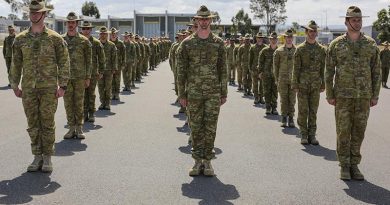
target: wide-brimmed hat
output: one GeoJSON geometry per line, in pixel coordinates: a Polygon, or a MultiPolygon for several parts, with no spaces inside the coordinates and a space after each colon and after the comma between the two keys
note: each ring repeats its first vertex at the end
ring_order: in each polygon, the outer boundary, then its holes
{"type": "Polygon", "coordinates": [[[246,33],[244,39],[247,40],[251,40],[251,36],[248,32],[247,35],[246,33]]]}
{"type": "Polygon", "coordinates": [[[111,30],[110,28],[111,33],[116,33],[120,31],[115,28],[115,27],[111,27],[111,30]]]}
{"type": "Polygon", "coordinates": [[[314,20],[310,20],[306,26],[300,26],[303,28],[309,30],[318,30],[319,28],[319,27],[315,21],[314,20]]]}
{"type": "Polygon", "coordinates": [[[294,34],[293,30],[289,29],[283,34],[282,33],[283,36],[288,37],[293,37],[294,35],[294,34]]]}
{"type": "Polygon", "coordinates": [[[192,18],[212,18],[217,16],[213,14],[212,14],[210,10],[204,5],[201,5],[196,14],[197,15],[192,18]]]}
{"type": "Polygon", "coordinates": [[[368,16],[363,16],[362,13],[361,9],[359,7],[355,6],[350,6],[347,10],[346,15],[344,16],[340,16],[343,17],[348,18],[352,17],[356,17],[361,18],[370,17],[368,16]]]}
{"type": "Polygon", "coordinates": [[[266,38],[265,34],[264,36],[262,32],[258,32],[256,36],[254,37],[259,38],[266,38]]]}
{"type": "Polygon", "coordinates": [[[125,31],[124,34],[120,34],[123,36],[129,36],[129,32],[125,31]]]}
{"type": "Polygon", "coordinates": [[[91,22],[87,21],[83,21],[81,25],[78,27],[83,28],[94,28],[94,27],[91,22]]]}
{"type": "Polygon", "coordinates": [[[390,46],[390,43],[388,41],[384,41],[386,42],[381,43],[381,45],[386,46],[390,46]]]}
{"type": "Polygon", "coordinates": [[[272,32],[268,37],[270,39],[277,39],[278,37],[277,33],[276,32],[272,32]]]}
{"type": "Polygon", "coordinates": [[[135,39],[140,39],[140,37],[137,33],[135,36],[135,39]]]}
{"type": "Polygon", "coordinates": [[[46,1],[42,0],[32,0],[29,5],[28,7],[25,7],[22,9],[28,12],[42,12],[54,10],[51,8],[46,7],[46,1]]]}
{"type": "Polygon", "coordinates": [[[9,25],[8,28],[8,30],[12,30],[11,29],[15,30],[15,27],[13,25],[9,25]]]}
{"type": "Polygon", "coordinates": [[[79,18],[76,14],[75,12],[69,12],[66,18],[66,19],[67,22],[72,21],[79,21],[82,19],[79,19],[79,18]]]}
{"type": "Polygon", "coordinates": [[[108,30],[107,27],[103,26],[101,27],[100,27],[99,31],[95,31],[98,33],[107,33],[107,34],[112,32],[108,30]]]}

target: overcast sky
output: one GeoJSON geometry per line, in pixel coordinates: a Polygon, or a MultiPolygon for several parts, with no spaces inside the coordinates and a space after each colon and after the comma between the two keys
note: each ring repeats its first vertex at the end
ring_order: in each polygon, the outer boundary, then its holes
{"type": "MultiPolygon", "coordinates": [[[[164,13],[166,9],[170,13],[195,13],[199,6],[205,4],[211,10],[218,11],[223,23],[231,24],[230,18],[235,15],[238,10],[242,8],[252,16],[249,7],[249,0],[160,0],[118,0],[114,1],[100,0],[91,0],[97,3],[102,18],[107,18],[107,15],[118,17],[133,17],[133,12],[134,8],[137,12],[150,13],[164,13]]],[[[290,24],[295,21],[301,24],[305,24],[312,19],[316,21],[320,26],[324,27],[327,21],[327,25],[343,25],[343,20],[340,16],[345,15],[347,7],[354,4],[362,9],[363,15],[371,17],[363,19],[365,25],[369,25],[376,20],[378,11],[383,8],[387,8],[390,4],[390,0],[288,0],[286,7],[288,17],[286,24],[290,24]]],[[[51,0],[55,8],[54,12],[59,16],[66,16],[69,11],[74,11],[81,14],[81,5],[86,0],[51,0]]],[[[7,16],[10,12],[9,5],[4,2],[4,0],[0,0],[0,15],[7,16]]],[[[260,20],[252,19],[254,23],[262,23],[260,20]]]]}

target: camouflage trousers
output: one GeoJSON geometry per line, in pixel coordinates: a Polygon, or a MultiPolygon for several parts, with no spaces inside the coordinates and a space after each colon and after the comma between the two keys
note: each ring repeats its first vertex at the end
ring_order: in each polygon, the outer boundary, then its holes
{"type": "Polygon", "coordinates": [[[177,71],[175,70],[173,70],[174,80],[174,86],[175,94],[178,95],[178,91],[177,76],[177,71]]]}
{"type": "Polygon", "coordinates": [[[148,71],[149,57],[148,57],[144,59],[143,64],[143,70],[142,68],[143,73],[147,73],[148,71]]]}
{"type": "Polygon", "coordinates": [[[202,159],[211,160],[214,156],[213,150],[217,127],[218,119],[220,108],[220,95],[216,95],[207,98],[201,99],[189,99],[188,102],[188,107],[187,107],[189,123],[191,129],[192,147],[192,157],[195,159],[202,159]]]}
{"type": "Polygon", "coordinates": [[[130,88],[131,86],[133,70],[133,68],[132,64],[128,63],[122,71],[123,82],[124,82],[125,87],[130,88]]]}
{"type": "Polygon", "coordinates": [[[22,97],[22,101],[24,109],[25,114],[27,119],[28,127],[27,131],[29,134],[31,141],[31,149],[33,155],[50,155],[50,156],[54,154],[55,130],[55,113],[57,109],[58,101],[55,95],[56,91],[55,87],[50,89],[23,89],[22,97]]]}
{"type": "Polygon", "coordinates": [[[5,59],[7,70],[7,74],[11,73],[10,72],[12,60],[12,57],[6,57],[5,59]]]}
{"type": "Polygon", "coordinates": [[[149,61],[149,67],[153,67],[151,68],[155,67],[155,55],[151,55],[149,61]]]}
{"type": "Polygon", "coordinates": [[[131,73],[132,73],[131,76],[131,82],[133,85],[135,81],[137,76],[137,65],[138,65],[136,61],[132,68],[131,73]]]}
{"type": "Polygon", "coordinates": [[[294,117],[295,111],[296,96],[296,92],[291,88],[291,84],[281,83],[279,83],[278,86],[278,90],[280,97],[281,111],[281,115],[285,117],[287,116],[290,117],[294,117]]]}
{"type": "Polygon", "coordinates": [[[346,166],[355,165],[359,164],[361,160],[361,156],[360,149],[364,138],[364,134],[367,126],[367,122],[369,117],[370,107],[370,99],[359,98],[355,99],[351,98],[336,98],[335,115],[336,121],[337,143],[337,155],[339,162],[340,166],[346,166]]]}
{"type": "Polygon", "coordinates": [[[141,77],[142,71],[143,61],[139,61],[141,62],[138,62],[136,70],[136,78],[140,79],[141,77]]]}
{"type": "Polygon", "coordinates": [[[100,100],[101,104],[109,106],[111,104],[112,86],[113,74],[111,70],[108,70],[103,72],[103,77],[98,82],[98,87],[100,100]]]}
{"type": "Polygon", "coordinates": [[[121,70],[117,70],[113,75],[112,84],[112,94],[119,94],[120,92],[120,87],[122,75],[122,71],[121,70]]]}
{"type": "Polygon", "coordinates": [[[263,93],[263,85],[262,80],[258,77],[259,73],[255,72],[253,72],[252,75],[252,88],[254,95],[255,98],[263,97],[264,96],[263,93]]]}
{"type": "Polygon", "coordinates": [[[262,78],[263,84],[263,90],[265,101],[267,108],[273,108],[273,109],[277,108],[277,100],[278,96],[277,91],[277,85],[276,85],[274,76],[270,74],[266,74],[265,76],[263,72],[263,80],[262,78]]]}
{"type": "Polygon", "coordinates": [[[389,71],[390,67],[382,66],[382,82],[386,83],[388,81],[389,71]]]}
{"type": "Polygon", "coordinates": [[[242,71],[242,80],[244,88],[245,89],[251,89],[252,85],[252,80],[250,71],[249,66],[250,65],[243,65],[242,67],[241,65],[242,71]]]}
{"type": "Polygon", "coordinates": [[[236,66],[232,63],[228,62],[227,64],[228,76],[228,80],[233,81],[235,81],[236,71],[236,66]]]}
{"type": "Polygon", "coordinates": [[[68,124],[70,126],[79,126],[83,125],[84,114],[83,110],[84,106],[85,81],[84,79],[83,79],[70,79],[67,85],[67,89],[64,96],[64,102],[66,113],[68,124]]]}
{"type": "Polygon", "coordinates": [[[241,66],[237,66],[236,68],[237,72],[237,80],[239,85],[242,85],[243,83],[242,78],[243,74],[242,67],[241,66]]]}
{"type": "Polygon", "coordinates": [[[98,80],[96,76],[93,76],[90,81],[90,84],[88,88],[85,88],[84,101],[84,112],[93,113],[96,111],[95,103],[96,97],[96,88],[98,80]]]}
{"type": "Polygon", "coordinates": [[[310,85],[308,85],[304,87],[300,85],[299,90],[297,95],[298,103],[298,115],[297,122],[299,126],[301,135],[306,136],[314,136],[316,135],[317,125],[316,123],[317,119],[317,113],[319,105],[320,95],[320,88],[318,87],[314,87],[310,85]]]}

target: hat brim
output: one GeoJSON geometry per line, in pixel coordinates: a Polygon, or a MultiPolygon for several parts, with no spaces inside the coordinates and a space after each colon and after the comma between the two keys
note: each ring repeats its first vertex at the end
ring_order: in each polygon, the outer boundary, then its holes
{"type": "Polygon", "coordinates": [[[78,26],[81,28],[91,28],[91,29],[96,27],[94,26],[78,26]]]}
{"type": "Polygon", "coordinates": [[[266,38],[266,36],[259,36],[257,35],[254,37],[259,38],[266,38]]]}
{"type": "Polygon", "coordinates": [[[198,16],[194,16],[193,18],[198,19],[205,19],[212,18],[216,17],[216,15],[202,16],[196,15],[198,16]]]}
{"type": "Polygon", "coordinates": [[[106,34],[110,34],[112,32],[108,31],[104,32],[98,31],[95,32],[100,34],[101,33],[106,34]]]}
{"type": "Polygon", "coordinates": [[[345,15],[347,16],[340,16],[340,18],[355,18],[353,17],[360,18],[367,18],[371,16],[351,16],[345,15]]]}
{"type": "Polygon", "coordinates": [[[44,12],[54,10],[46,7],[45,7],[39,10],[31,10],[27,7],[25,7],[21,9],[27,12],[44,12]]]}
{"type": "Polygon", "coordinates": [[[316,29],[306,26],[302,26],[300,27],[308,30],[318,30],[316,31],[320,30],[318,26],[315,28],[316,29]]]}
{"type": "Polygon", "coordinates": [[[78,19],[80,18],[72,20],[66,19],[65,22],[76,21],[82,21],[82,19],[78,19]]]}

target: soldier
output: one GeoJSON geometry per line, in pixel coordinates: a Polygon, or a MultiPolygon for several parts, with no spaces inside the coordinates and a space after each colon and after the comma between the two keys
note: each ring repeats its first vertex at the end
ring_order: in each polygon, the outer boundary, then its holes
{"type": "Polygon", "coordinates": [[[64,40],[67,42],[70,59],[70,78],[67,87],[67,91],[64,96],[64,102],[69,130],[64,136],[64,139],[69,139],[76,137],[79,139],[85,139],[85,135],[82,130],[84,116],[83,118],[84,98],[85,88],[88,88],[90,84],[92,60],[92,46],[88,38],[78,33],[77,29],[79,19],[74,12],[70,12],[66,18],[67,33],[63,35],[64,40]]]}
{"type": "MultiPolygon", "coordinates": [[[[11,25],[8,27],[9,36],[6,37],[3,44],[3,56],[5,60],[7,69],[7,74],[9,75],[10,70],[11,66],[12,58],[12,45],[14,41],[16,35],[15,34],[15,27],[11,25]]],[[[9,82],[8,87],[11,87],[10,83],[9,82]]]]}
{"type": "Polygon", "coordinates": [[[98,85],[99,94],[101,105],[99,106],[99,110],[110,110],[111,101],[112,89],[113,74],[118,70],[117,63],[117,49],[114,43],[108,40],[108,33],[110,33],[105,26],[103,26],[97,31],[99,34],[99,39],[103,46],[106,59],[105,70],[102,71],[102,78],[99,80],[98,85]]]}
{"type": "Polygon", "coordinates": [[[268,37],[270,41],[270,45],[261,50],[258,60],[258,66],[259,76],[263,82],[263,90],[265,99],[266,107],[266,115],[275,114],[273,115],[278,115],[277,108],[277,99],[278,95],[277,92],[277,88],[275,80],[273,73],[273,57],[274,53],[278,47],[277,48],[278,37],[276,32],[272,32],[270,36],[268,37]]]}
{"type": "Polygon", "coordinates": [[[177,52],[178,85],[180,102],[184,107],[188,106],[189,122],[191,127],[192,149],[192,155],[195,160],[195,164],[189,173],[190,177],[199,175],[203,166],[203,173],[207,176],[213,176],[214,172],[210,161],[214,156],[213,150],[216,133],[218,117],[220,108],[226,101],[227,95],[227,84],[226,55],[223,40],[211,33],[210,25],[213,16],[206,6],[201,6],[195,17],[199,27],[197,33],[187,38],[181,43],[177,52]]]}
{"type": "Polygon", "coordinates": [[[138,60],[136,71],[136,80],[137,82],[141,82],[141,80],[142,68],[145,57],[145,48],[140,39],[140,36],[137,34],[135,37],[135,39],[139,47],[140,54],[138,60]]]}
{"type": "Polygon", "coordinates": [[[135,35],[131,33],[131,35],[129,35],[130,39],[130,41],[134,44],[135,48],[135,54],[134,67],[132,68],[131,81],[131,88],[136,88],[135,84],[137,72],[137,68],[140,58],[141,57],[139,44],[135,41],[135,35]]]}
{"type": "Polygon", "coordinates": [[[123,79],[125,87],[124,87],[123,91],[127,91],[131,92],[131,85],[133,69],[135,69],[136,57],[136,48],[134,44],[131,40],[131,38],[133,35],[132,33],[126,32],[123,34],[124,38],[124,42],[126,50],[126,60],[124,69],[122,70],[123,74],[123,79]]]}
{"type": "Polygon", "coordinates": [[[13,45],[13,60],[9,77],[13,91],[17,97],[22,98],[23,107],[27,118],[28,126],[27,130],[31,139],[31,147],[34,160],[28,167],[26,171],[33,172],[40,170],[44,172],[50,172],[53,170],[51,157],[54,153],[55,131],[55,124],[54,120],[59,98],[63,96],[65,92],[69,76],[69,56],[66,43],[60,35],[54,31],[47,28],[44,22],[47,14],[51,9],[46,7],[45,1],[32,0],[28,8],[31,27],[16,36],[13,45]],[[21,90],[18,86],[22,77],[21,90]]]}
{"type": "MultiPolygon", "coordinates": [[[[244,38],[241,36],[239,39],[239,44],[234,51],[235,61],[237,73],[238,91],[242,91],[243,90],[242,83],[242,73],[241,62],[239,58],[239,51],[242,46],[243,46],[244,42],[244,38]]],[[[235,84],[234,82],[233,84],[235,84]]]]}
{"type": "Polygon", "coordinates": [[[226,47],[227,68],[228,72],[229,85],[233,85],[234,81],[233,75],[234,77],[236,69],[235,65],[234,56],[235,40],[234,38],[230,38],[229,43],[230,41],[230,45],[226,47]]]}
{"type": "Polygon", "coordinates": [[[379,50],[374,40],[360,32],[362,25],[362,12],[357,6],[350,6],[347,11],[345,18],[345,24],[347,28],[347,33],[334,39],[331,43],[327,51],[325,78],[326,88],[326,97],[329,104],[335,106],[336,129],[337,135],[337,157],[341,168],[340,173],[340,179],[345,180],[355,179],[356,180],[364,180],[364,176],[358,168],[361,158],[360,149],[363,141],[369,115],[370,107],[377,105],[380,88],[381,75],[379,50]]]}
{"type": "Polygon", "coordinates": [[[250,54],[251,42],[250,44],[251,39],[250,34],[246,34],[244,39],[244,43],[243,46],[241,46],[238,52],[238,57],[242,74],[242,81],[244,88],[244,96],[250,96],[252,95],[251,90],[251,83],[250,64],[250,54]]]}
{"type": "Polygon", "coordinates": [[[155,64],[156,50],[156,44],[154,42],[153,38],[151,38],[149,39],[150,53],[149,66],[149,70],[154,70],[155,66],[156,68],[155,64]]]}
{"type": "Polygon", "coordinates": [[[95,122],[94,114],[96,110],[95,104],[96,94],[95,92],[98,80],[101,78],[105,69],[105,57],[104,50],[103,46],[100,41],[91,35],[92,29],[93,27],[91,23],[85,20],[81,26],[80,26],[82,30],[82,34],[89,40],[92,45],[92,55],[91,78],[89,86],[85,89],[84,100],[84,120],[90,122],[95,122]]]}
{"type": "Polygon", "coordinates": [[[275,78],[277,85],[278,90],[280,97],[281,110],[282,120],[282,127],[286,127],[288,122],[288,127],[295,127],[294,121],[293,116],[294,118],[295,109],[296,95],[295,91],[291,87],[292,74],[293,66],[293,57],[296,49],[293,43],[293,31],[289,29],[283,34],[285,38],[285,42],[284,46],[280,47],[275,51],[273,59],[273,69],[275,78]]]}
{"type": "Polygon", "coordinates": [[[181,32],[177,33],[178,41],[173,44],[172,45],[169,54],[169,60],[170,66],[174,76],[174,87],[175,93],[178,97],[177,79],[176,61],[176,52],[179,46],[179,45],[184,38],[182,37],[184,36],[181,32]]]}
{"type": "Polygon", "coordinates": [[[320,93],[325,90],[324,78],[325,56],[326,58],[325,48],[316,41],[316,38],[318,34],[318,27],[315,21],[311,20],[307,26],[302,26],[305,30],[306,36],[306,40],[301,44],[296,47],[296,51],[294,55],[294,62],[292,86],[298,96],[298,117],[297,121],[300,130],[301,144],[307,144],[318,145],[319,143],[316,137],[317,123],[316,125],[318,108],[320,97],[320,93]]]}
{"type": "Polygon", "coordinates": [[[381,64],[382,70],[382,85],[384,88],[388,88],[387,83],[389,73],[390,65],[390,52],[389,47],[390,43],[387,41],[381,44],[385,47],[384,48],[380,53],[381,64]]]}
{"type": "Polygon", "coordinates": [[[148,72],[148,64],[150,59],[151,53],[151,49],[149,45],[149,42],[148,44],[145,37],[143,37],[142,40],[143,43],[145,48],[145,58],[143,62],[143,75],[145,75],[146,76],[148,72]]]}
{"type": "Polygon", "coordinates": [[[255,99],[254,100],[254,104],[265,104],[264,100],[263,99],[263,85],[262,81],[259,77],[259,70],[257,69],[258,65],[258,61],[259,55],[262,49],[266,47],[267,46],[263,43],[263,39],[267,37],[262,34],[262,32],[258,32],[256,36],[256,44],[251,47],[250,54],[250,72],[252,75],[252,88],[254,95],[255,99]]]}
{"type": "Polygon", "coordinates": [[[122,41],[118,39],[118,35],[116,34],[120,31],[113,27],[111,29],[110,41],[114,43],[117,49],[117,66],[118,70],[114,72],[113,76],[112,85],[112,100],[120,100],[119,94],[120,90],[121,74],[121,73],[125,66],[126,58],[126,50],[125,45],[122,41]]]}

